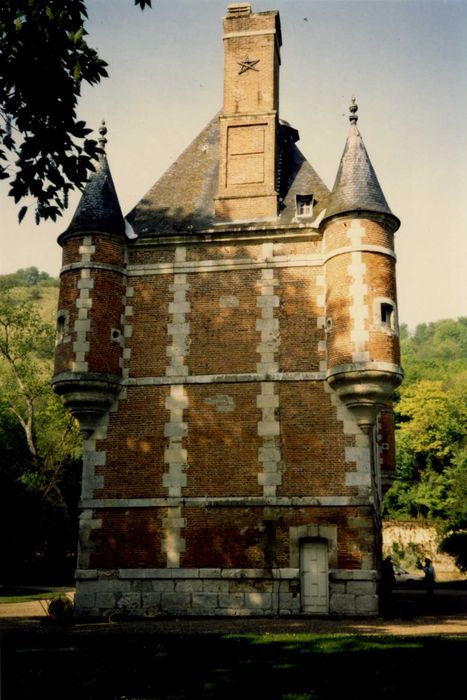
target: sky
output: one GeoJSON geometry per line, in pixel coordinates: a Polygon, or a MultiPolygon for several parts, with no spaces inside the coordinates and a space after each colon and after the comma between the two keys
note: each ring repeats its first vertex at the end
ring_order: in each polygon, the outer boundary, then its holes
{"type": "MultiPolygon", "coordinates": [[[[300,131],[299,148],[330,189],[333,184],[349,128],[348,107],[353,94],[359,106],[359,129],[389,205],[402,224],[396,236],[399,319],[413,331],[418,323],[467,316],[467,0],[251,0],[253,11],[280,10],[282,30],[280,116],[300,131]]],[[[153,7],[142,12],[131,0],[88,0],[88,42],[109,63],[109,77],[96,86],[83,88],[78,113],[96,131],[104,118],[108,128],[107,156],[124,214],[129,212],[221,107],[223,72],[222,20],[228,0],[152,0],[153,7]]],[[[45,222],[36,227],[31,214],[19,225],[15,206],[4,182],[0,182],[0,275],[33,265],[57,277],[62,257],[56,238],[68,226],[80,195],[70,196],[70,209],[56,224],[45,222]]]]}

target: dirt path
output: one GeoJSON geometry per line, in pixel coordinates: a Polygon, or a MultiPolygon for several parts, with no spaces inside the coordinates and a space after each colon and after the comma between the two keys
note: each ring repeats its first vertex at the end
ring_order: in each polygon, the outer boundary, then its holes
{"type": "Polygon", "coordinates": [[[22,603],[9,606],[9,614],[5,615],[5,610],[0,610],[0,634],[10,632],[47,634],[66,630],[69,635],[90,634],[178,634],[244,634],[253,633],[274,634],[278,633],[311,634],[422,635],[467,635],[467,618],[463,616],[416,616],[411,619],[394,618],[302,618],[298,619],[256,618],[161,619],[157,620],[121,620],[113,622],[77,622],[68,626],[50,621],[38,603],[22,603]]]}

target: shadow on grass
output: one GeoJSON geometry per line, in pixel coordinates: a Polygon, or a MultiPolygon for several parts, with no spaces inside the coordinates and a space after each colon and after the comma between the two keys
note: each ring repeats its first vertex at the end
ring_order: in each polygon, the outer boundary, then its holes
{"type": "Polygon", "coordinates": [[[3,639],[3,697],[7,700],[43,697],[91,700],[228,698],[270,698],[284,700],[321,700],[341,697],[356,700],[418,697],[424,685],[429,687],[431,700],[450,699],[459,694],[456,689],[464,685],[464,666],[467,648],[467,638],[425,637],[377,637],[349,635],[270,634],[258,635],[151,635],[123,636],[119,634],[92,637],[58,633],[50,636],[9,635],[3,639]]]}

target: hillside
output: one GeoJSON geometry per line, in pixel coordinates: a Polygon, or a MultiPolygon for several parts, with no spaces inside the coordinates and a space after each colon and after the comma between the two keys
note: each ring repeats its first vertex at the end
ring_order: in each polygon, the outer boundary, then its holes
{"type": "Polygon", "coordinates": [[[50,276],[48,273],[39,271],[35,266],[23,269],[19,269],[14,273],[4,275],[0,275],[0,292],[7,293],[14,299],[24,301],[31,300],[39,311],[41,316],[44,321],[51,324],[55,327],[55,322],[57,306],[59,286],[59,279],[50,276]]]}

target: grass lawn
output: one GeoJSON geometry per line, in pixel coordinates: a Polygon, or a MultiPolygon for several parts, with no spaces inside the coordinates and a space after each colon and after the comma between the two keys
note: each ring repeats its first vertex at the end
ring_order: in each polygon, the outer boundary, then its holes
{"type": "Polygon", "coordinates": [[[7,604],[20,603],[38,600],[49,600],[61,597],[64,594],[54,591],[42,591],[38,593],[32,593],[28,595],[0,595],[0,604],[7,604]]]}
{"type": "Polygon", "coordinates": [[[288,634],[240,635],[205,634],[201,635],[111,634],[85,634],[61,632],[57,629],[45,634],[10,634],[3,639],[4,697],[9,700],[43,697],[73,700],[134,700],[215,698],[299,700],[333,700],[341,697],[347,700],[402,700],[419,697],[428,691],[430,700],[449,700],[458,696],[465,683],[465,660],[467,656],[467,638],[434,636],[416,637],[288,634]]]}

